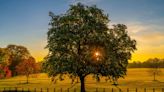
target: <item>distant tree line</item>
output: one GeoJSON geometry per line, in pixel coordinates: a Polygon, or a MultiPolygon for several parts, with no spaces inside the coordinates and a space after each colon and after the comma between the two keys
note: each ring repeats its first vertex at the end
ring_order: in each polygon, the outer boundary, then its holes
{"type": "Polygon", "coordinates": [[[33,73],[37,73],[41,71],[41,67],[40,63],[37,63],[35,59],[30,53],[26,47],[17,45],[9,45],[5,48],[0,48],[0,79],[3,78],[7,78],[18,75],[26,75],[27,79],[27,83],[28,83],[28,79],[29,75],[33,73]]]}
{"type": "Polygon", "coordinates": [[[160,68],[164,68],[164,59],[154,58],[150,58],[152,59],[149,59],[143,62],[139,61],[135,61],[131,63],[128,64],[128,68],[153,68],[154,65],[157,65],[159,69],[160,68]]]}

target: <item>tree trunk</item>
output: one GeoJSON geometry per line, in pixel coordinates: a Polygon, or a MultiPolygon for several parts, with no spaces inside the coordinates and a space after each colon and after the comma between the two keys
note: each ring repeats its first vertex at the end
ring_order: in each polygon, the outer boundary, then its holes
{"type": "Polygon", "coordinates": [[[154,82],[156,80],[155,77],[155,71],[154,74],[154,82]]]}
{"type": "Polygon", "coordinates": [[[84,81],[85,77],[86,76],[80,76],[81,86],[81,92],[86,92],[85,89],[85,82],[84,84],[85,80],[84,81]]]}
{"type": "Polygon", "coordinates": [[[79,79],[77,77],[77,83],[79,83],[79,79]]]}
{"type": "Polygon", "coordinates": [[[28,80],[29,76],[27,74],[26,79],[27,77],[26,83],[28,84],[29,83],[28,80]]]}

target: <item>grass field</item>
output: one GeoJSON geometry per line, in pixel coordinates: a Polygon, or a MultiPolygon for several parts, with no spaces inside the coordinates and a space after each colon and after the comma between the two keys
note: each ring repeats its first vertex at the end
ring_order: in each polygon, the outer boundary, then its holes
{"type": "MultiPolygon", "coordinates": [[[[152,89],[155,88],[155,92],[162,92],[161,90],[162,86],[164,89],[164,69],[161,69],[163,74],[162,74],[159,76],[157,76],[158,81],[151,81],[153,80],[153,76],[150,76],[148,72],[147,73],[148,69],[144,68],[131,68],[130,70],[129,68],[127,74],[124,79],[122,78],[121,77],[118,81],[119,85],[117,87],[112,85],[112,83],[108,82],[105,81],[103,77],[100,82],[96,82],[96,80],[92,78],[92,76],[91,75],[87,76],[85,83],[86,88],[87,92],[94,92],[98,87],[98,91],[101,92],[105,89],[105,90],[111,90],[113,87],[114,91],[115,92],[120,88],[124,91],[122,92],[126,92],[127,88],[129,88],[130,91],[128,92],[135,92],[135,88],[138,88],[138,92],[143,92],[144,88],[147,88],[147,92],[153,92],[152,89]]],[[[74,90],[76,87],[76,90],[79,90],[80,88],[80,83],[75,84],[73,85],[71,84],[71,80],[67,78],[66,77],[64,81],[58,81],[56,84],[52,83],[50,78],[48,78],[46,74],[37,74],[37,77],[36,75],[32,75],[29,80],[30,83],[28,84],[24,83],[26,82],[26,77],[24,76],[19,76],[7,79],[1,79],[0,82],[0,90],[3,90],[3,88],[13,88],[17,87],[19,89],[23,88],[27,90],[29,88],[31,89],[29,90],[34,90],[36,87],[36,90],[41,90],[41,87],[43,91],[49,88],[50,92],[54,89],[55,86],[56,92],[58,92],[62,87],[63,92],[67,92],[66,91],[69,87],[70,91],[70,92],[74,90]]],[[[77,92],[79,91],[75,91],[77,92]]],[[[107,92],[109,91],[105,91],[107,92]]]]}

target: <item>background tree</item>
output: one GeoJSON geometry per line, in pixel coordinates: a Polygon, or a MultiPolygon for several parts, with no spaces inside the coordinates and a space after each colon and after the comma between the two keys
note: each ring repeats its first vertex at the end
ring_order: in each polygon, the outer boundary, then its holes
{"type": "Polygon", "coordinates": [[[131,57],[131,52],[135,50],[136,48],[136,41],[131,39],[128,35],[126,30],[127,28],[125,25],[121,24],[114,25],[112,29],[109,29],[108,26],[109,20],[107,15],[102,12],[104,11],[100,9],[95,6],[86,6],[79,3],[76,5],[71,5],[69,9],[65,14],[59,15],[54,15],[51,11],[50,14],[51,19],[50,24],[51,28],[49,30],[47,34],[48,35],[47,40],[48,43],[47,48],[49,49],[49,53],[45,59],[43,66],[46,71],[49,75],[49,76],[54,77],[59,74],[59,78],[61,79],[63,78],[62,74],[67,74],[73,79],[77,77],[79,77],[81,84],[81,92],[85,92],[85,84],[84,86],[85,77],[90,74],[94,74],[95,78],[100,79],[99,76],[104,76],[108,78],[111,78],[115,80],[116,78],[123,77],[126,73],[126,68],[128,63],[128,59],[132,58],[131,57]]]}
{"type": "Polygon", "coordinates": [[[20,63],[25,59],[27,59],[31,56],[29,52],[26,47],[22,46],[14,45],[8,45],[6,49],[10,52],[10,63],[9,67],[11,71],[12,69],[12,73],[13,77],[14,75],[18,75],[16,73],[16,66],[20,63]]]}
{"type": "Polygon", "coordinates": [[[11,77],[11,72],[8,67],[10,64],[10,52],[5,48],[0,48],[0,78],[6,78],[4,77],[8,78],[11,77]]]}
{"type": "Polygon", "coordinates": [[[29,83],[28,78],[29,80],[29,75],[33,73],[35,73],[36,65],[35,59],[32,57],[27,58],[29,59],[24,59],[23,62],[19,63],[16,67],[16,72],[19,74],[25,75],[27,80],[26,79],[26,83],[29,83]]]}
{"type": "MultiPolygon", "coordinates": [[[[149,59],[143,62],[139,61],[135,61],[133,62],[128,64],[128,67],[131,68],[152,68],[152,65],[154,65],[154,62],[152,62],[152,59],[149,59]]],[[[164,59],[155,58],[159,60],[159,63],[158,61],[159,68],[164,68],[164,59]]]]}
{"type": "Polygon", "coordinates": [[[150,68],[148,71],[148,72],[152,77],[153,75],[153,81],[156,81],[157,80],[156,77],[157,76],[161,75],[162,71],[161,73],[160,64],[161,60],[157,58],[153,58],[155,59],[150,59],[146,61],[149,62],[150,68]]]}
{"type": "Polygon", "coordinates": [[[5,48],[0,48],[0,64],[6,65],[6,66],[10,65],[10,52],[5,48]]]}
{"type": "Polygon", "coordinates": [[[42,62],[36,62],[35,71],[36,69],[35,73],[42,73],[43,71],[42,66],[42,62]]]}

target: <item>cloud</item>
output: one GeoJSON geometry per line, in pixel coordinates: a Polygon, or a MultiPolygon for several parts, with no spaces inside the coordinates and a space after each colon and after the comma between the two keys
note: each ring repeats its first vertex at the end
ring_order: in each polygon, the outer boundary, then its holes
{"type": "MultiPolygon", "coordinates": [[[[143,23],[139,22],[126,22],[123,24],[127,25],[128,34],[132,37],[130,38],[137,40],[138,45],[142,45],[146,46],[144,45],[155,46],[164,45],[164,27],[163,25],[143,23]]],[[[108,23],[108,27],[111,28],[114,26],[111,26],[118,23],[108,23]]]]}
{"type": "Polygon", "coordinates": [[[156,24],[152,24],[137,22],[128,22],[130,23],[126,23],[128,27],[128,33],[131,37],[137,41],[137,49],[138,49],[135,53],[132,59],[132,60],[136,60],[143,61],[149,58],[153,58],[155,57],[162,58],[164,54],[164,26],[156,24]]]}
{"type": "Polygon", "coordinates": [[[133,35],[140,32],[146,31],[148,29],[145,25],[144,27],[143,24],[138,22],[135,22],[131,23],[127,23],[128,30],[130,35],[133,35]]]}

